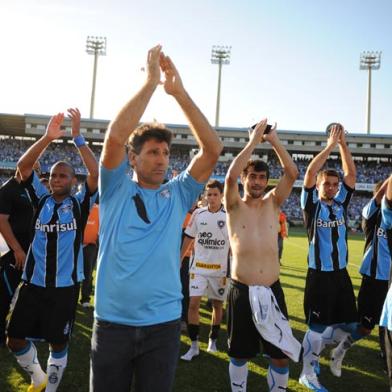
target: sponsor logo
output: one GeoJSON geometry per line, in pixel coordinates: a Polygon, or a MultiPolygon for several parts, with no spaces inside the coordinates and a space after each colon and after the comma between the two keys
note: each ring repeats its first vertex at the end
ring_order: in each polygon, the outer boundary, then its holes
{"type": "Polygon", "coordinates": [[[369,323],[371,323],[372,319],[372,317],[370,317],[364,316],[364,319],[369,323]]]}
{"type": "Polygon", "coordinates": [[[384,229],[380,227],[378,228],[376,233],[377,237],[381,237],[387,239],[387,233],[385,229],[384,231],[384,229]]]}
{"type": "Polygon", "coordinates": [[[329,228],[333,228],[344,225],[345,223],[344,217],[336,220],[330,221],[325,221],[320,218],[318,218],[316,222],[317,226],[318,227],[329,228]]]}
{"type": "Polygon", "coordinates": [[[320,312],[312,311],[312,314],[316,316],[318,319],[320,316],[320,312]]]}
{"type": "Polygon", "coordinates": [[[195,285],[191,285],[191,289],[197,289],[195,290],[199,289],[199,287],[195,285]]]}
{"type": "Polygon", "coordinates": [[[207,224],[207,222],[200,222],[201,227],[202,226],[206,226],[207,224]]]}
{"type": "Polygon", "coordinates": [[[197,267],[207,269],[211,269],[216,270],[221,268],[221,265],[217,264],[211,264],[199,262],[196,262],[195,265],[197,267]]]}
{"type": "Polygon", "coordinates": [[[222,295],[224,294],[225,290],[224,288],[220,288],[218,291],[219,295],[223,296],[222,295]]]}
{"type": "Polygon", "coordinates": [[[226,241],[225,240],[221,240],[214,238],[212,238],[213,234],[210,232],[200,232],[198,238],[199,236],[198,242],[200,245],[205,246],[224,247],[226,243],[226,241]]]}
{"type": "Polygon", "coordinates": [[[72,231],[77,230],[77,226],[76,219],[74,219],[69,223],[65,223],[61,224],[57,222],[58,223],[52,224],[41,224],[40,220],[38,218],[35,224],[35,230],[37,230],[48,233],[72,231]]]}

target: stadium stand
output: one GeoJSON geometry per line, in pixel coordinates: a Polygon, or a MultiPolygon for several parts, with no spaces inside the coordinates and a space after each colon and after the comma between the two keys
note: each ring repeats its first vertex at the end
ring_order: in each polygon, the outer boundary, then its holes
{"type": "MultiPolygon", "coordinates": [[[[357,190],[350,205],[349,216],[353,228],[358,229],[361,216],[362,207],[370,197],[373,186],[377,181],[385,179],[391,173],[392,151],[392,137],[385,135],[369,135],[348,133],[347,139],[355,160],[357,168],[357,190]]],[[[49,116],[0,114],[0,182],[3,183],[15,170],[17,161],[23,152],[44,132],[49,116]]],[[[295,160],[300,173],[292,194],[283,207],[290,223],[294,225],[302,224],[302,215],[299,205],[299,193],[306,168],[311,158],[326,144],[326,134],[322,132],[288,131],[279,130],[279,134],[282,141],[295,160]]],[[[180,171],[186,168],[190,160],[196,152],[196,143],[187,126],[172,124],[167,124],[174,134],[168,178],[170,178],[172,171],[180,171]]],[[[247,128],[226,128],[222,127],[217,129],[224,144],[224,150],[212,176],[223,181],[228,167],[233,159],[248,140],[247,128]]],[[[85,174],[79,155],[71,143],[70,132],[70,122],[65,120],[65,129],[69,131],[69,137],[62,141],[49,147],[40,160],[43,173],[48,172],[53,163],[60,159],[68,161],[76,168],[77,173],[81,176],[85,174]]],[[[81,129],[98,159],[101,152],[102,144],[108,121],[104,120],[85,120],[81,124],[81,129]]],[[[266,160],[270,166],[270,182],[273,187],[281,173],[280,166],[273,155],[270,146],[268,144],[259,146],[254,157],[266,160]]],[[[330,168],[341,167],[337,150],[326,164],[330,168]]]]}

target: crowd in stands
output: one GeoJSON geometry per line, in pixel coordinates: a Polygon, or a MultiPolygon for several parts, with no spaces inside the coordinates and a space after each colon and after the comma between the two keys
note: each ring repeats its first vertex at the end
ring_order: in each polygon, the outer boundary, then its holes
{"type": "MultiPolygon", "coordinates": [[[[50,168],[55,161],[62,160],[70,162],[76,169],[77,173],[84,174],[84,169],[81,161],[80,156],[72,144],[59,143],[50,145],[40,160],[42,172],[49,172],[50,168]]],[[[377,181],[386,179],[390,174],[391,169],[389,164],[385,163],[372,161],[368,162],[360,161],[356,161],[357,173],[357,183],[376,183],[377,181]]],[[[0,157],[0,162],[11,163],[16,163],[21,155],[33,142],[29,140],[9,139],[3,139],[1,142],[0,157]]],[[[302,220],[302,212],[299,207],[300,203],[300,194],[298,190],[295,190],[284,204],[283,209],[290,221],[298,221],[302,220]]],[[[180,172],[186,168],[190,160],[190,156],[188,152],[173,149],[171,153],[168,177],[170,178],[172,172],[180,172]]],[[[363,195],[356,193],[353,197],[349,210],[349,218],[353,221],[360,221],[362,209],[365,204],[371,195],[363,195]]],[[[274,157],[268,161],[270,168],[270,178],[279,178],[281,175],[281,167],[274,157]]],[[[218,162],[214,172],[214,176],[225,176],[231,162],[218,162]]],[[[299,170],[299,179],[303,179],[309,161],[305,159],[296,159],[296,163],[299,170]]],[[[341,161],[336,160],[329,160],[327,166],[331,168],[341,168],[341,161]]],[[[94,153],[98,159],[101,152],[101,146],[91,146],[94,153]]],[[[0,174],[0,183],[2,183],[10,176],[10,172],[4,172],[0,174]]]]}

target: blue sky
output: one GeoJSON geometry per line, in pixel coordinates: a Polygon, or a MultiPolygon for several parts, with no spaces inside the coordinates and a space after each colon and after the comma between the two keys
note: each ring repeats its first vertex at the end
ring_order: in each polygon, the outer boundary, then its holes
{"type": "MultiPolygon", "coordinates": [[[[372,133],[391,133],[392,76],[392,1],[257,0],[253,1],[215,0],[184,1],[168,0],[164,2],[156,0],[133,1],[71,0],[66,1],[46,0],[2,0],[0,7],[2,18],[0,29],[2,44],[0,67],[0,112],[50,114],[77,105],[88,118],[92,77],[93,58],[85,53],[86,35],[105,35],[108,41],[107,56],[99,58],[95,118],[110,119],[142,84],[145,76],[140,70],[144,65],[147,49],[160,42],[178,67],[188,91],[210,121],[214,124],[218,67],[210,64],[211,46],[218,44],[232,46],[231,64],[223,68],[220,122],[222,126],[244,127],[264,116],[278,123],[278,129],[322,131],[330,121],[341,121],[350,132],[365,132],[367,73],[359,70],[359,57],[362,50],[383,50],[381,68],[373,73],[372,106],[372,133]]],[[[172,99],[159,88],[142,120],[148,121],[154,119],[168,123],[186,123],[185,118],[172,99]]]]}

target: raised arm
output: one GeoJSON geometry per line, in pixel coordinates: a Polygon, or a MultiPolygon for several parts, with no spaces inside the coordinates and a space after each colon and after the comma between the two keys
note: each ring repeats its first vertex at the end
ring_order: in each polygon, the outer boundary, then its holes
{"type": "Polygon", "coordinates": [[[79,151],[79,153],[88,172],[87,178],[87,182],[90,192],[94,193],[98,186],[98,164],[94,154],[87,144],[86,144],[84,138],[80,133],[80,121],[81,117],[80,112],[77,108],[69,108],[68,111],[68,115],[71,119],[72,127],[72,136],[75,144],[79,151]]]}
{"type": "Polygon", "coordinates": [[[124,158],[125,151],[124,147],[129,137],[133,131],[138,125],[143,114],[156,88],[160,82],[160,74],[159,59],[161,55],[161,45],[157,45],[148,52],[147,65],[147,77],[145,83],[135,96],[128,101],[119,112],[109,125],[108,131],[105,136],[101,160],[104,167],[108,169],[112,169],[118,166],[124,158]]]}
{"type": "Polygon", "coordinates": [[[162,56],[160,62],[161,68],[165,75],[164,88],[167,93],[173,96],[182,109],[188,120],[193,134],[200,148],[200,150],[193,159],[189,166],[189,171],[193,178],[200,182],[207,181],[213,170],[223,148],[223,145],[217,134],[212,128],[203,114],[190,97],[184,88],[179,74],[171,59],[167,56],[162,56]]]}
{"type": "Polygon", "coordinates": [[[257,144],[261,142],[267,125],[267,119],[262,119],[250,133],[249,137],[249,141],[241,152],[236,157],[232,162],[225,177],[224,200],[225,208],[230,211],[236,208],[241,198],[238,189],[238,178],[249,160],[257,144]]]}
{"type": "Polygon", "coordinates": [[[58,139],[64,136],[64,131],[60,129],[64,119],[64,113],[59,113],[53,116],[52,116],[49,122],[44,135],[31,146],[22,156],[19,160],[17,164],[17,168],[21,176],[22,180],[27,180],[31,175],[35,163],[39,158],[48,146],[53,140],[58,139]]]}
{"type": "Polygon", "coordinates": [[[386,198],[391,206],[392,204],[392,175],[391,175],[388,180],[388,183],[386,193],[386,198]]]}
{"type": "Polygon", "coordinates": [[[374,192],[373,198],[376,202],[376,203],[379,207],[381,204],[382,199],[386,192],[390,178],[387,178],[382,184],[378,190],[374,192]]]}
{"type": "Polygon", "coordinates": [[[356,168],[350,151],[346,142],[345,134],[344,129],[342,129],[338,143],[339,143],[339,148],[341,156],[343,172],[344,172],[344,182],[350,187],[354,189],[356,181],[356,168]]]}
{"type": "Polygon", "coordinates": [[[304,187],[309,188],[313,187],[316,183],[317,174],[321,169],[325,163],[333,149],[335,148],[338,143],[341,132],[341,128],[338,126],[333,126],[330,134],[328,138],[326,147],[317,155],[313,158],[308,167],[305,174],[304,181],[304,187]]]}
{"type": "Polygon", "coordinates": [[[272,193],[275,202],[278,206],[282,205],[284,201],[288,198],[290,194],[295,181],[297,178],[299,173],[297,167],[293,161],[290,155],[281,142],[276,131],[276,123],[275,126],[271,129],[270,133],[264,135],[263,139],[271,144],[275,152],[279,159],[281,165],[283,169],[283,175],[280,180],[277,186],[273,189],[272,193]]]}

